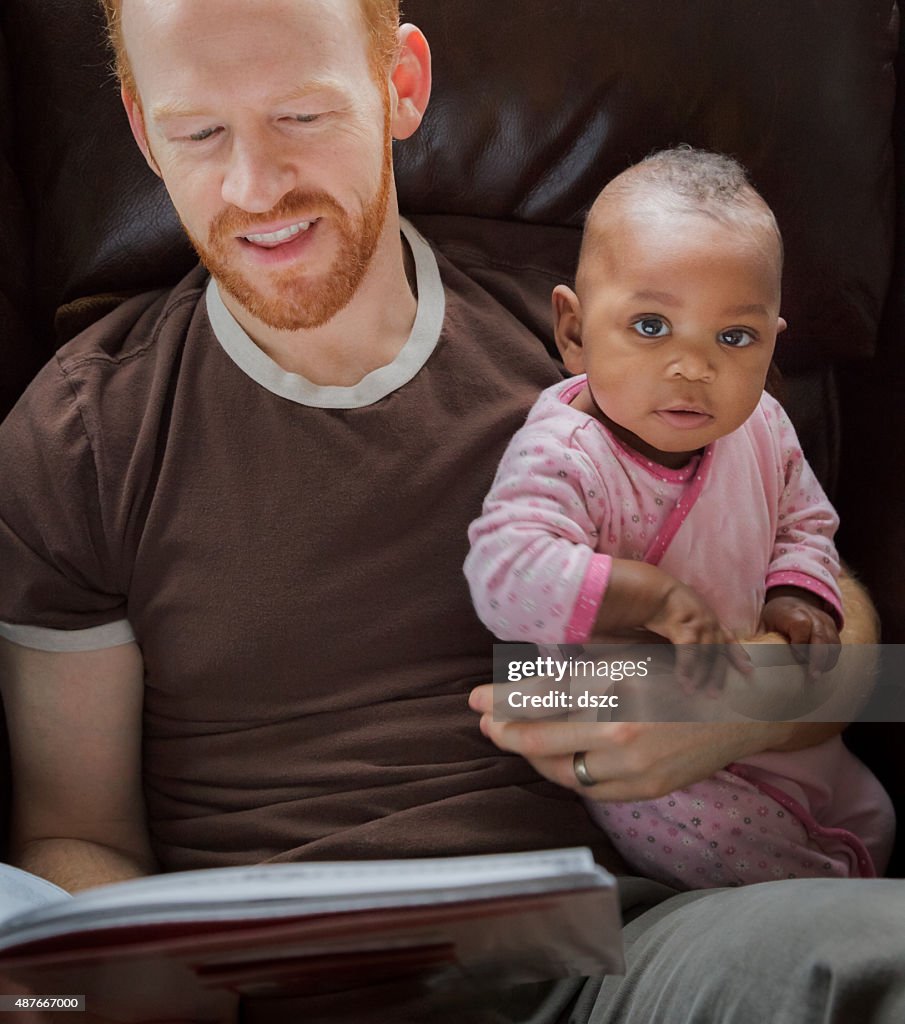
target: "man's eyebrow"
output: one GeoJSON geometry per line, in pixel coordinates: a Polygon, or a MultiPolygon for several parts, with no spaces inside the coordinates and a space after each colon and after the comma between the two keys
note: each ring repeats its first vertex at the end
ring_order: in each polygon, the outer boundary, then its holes
{"type": "Polygon", "coordinates": [[[192,107],[185,103],[177,101],[155,105],[151,110],[151,118],[155,121],[177,118],[183,118],[202,117],[206,112],[202,109],[192,107]]]}
{"type": "MultiPolygon", "coordinates": [[[[292,103],[306,100],[312,96],[338,92],[336,84],[328,79],[310,81],[287,92],[266,101],[265,106],[272,108],[279,108],[292,103]]],[[[214,116],[209,109],[193,106],[186,102],[177,100],[162,103],[152,108],[151,115],[155,121],[177,118],[200,118],[214,116]]]]}

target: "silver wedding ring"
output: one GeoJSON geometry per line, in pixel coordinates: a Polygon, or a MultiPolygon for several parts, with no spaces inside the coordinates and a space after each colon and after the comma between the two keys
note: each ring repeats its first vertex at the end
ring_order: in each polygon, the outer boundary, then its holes
{"type": "Polygon", "coordinates": [[[573,756],[572,763],[574,775],[581,786],[586,787],[595,786],[597,782],[589,771],[586,762],[586,751],[576,751],[573,756]]]}

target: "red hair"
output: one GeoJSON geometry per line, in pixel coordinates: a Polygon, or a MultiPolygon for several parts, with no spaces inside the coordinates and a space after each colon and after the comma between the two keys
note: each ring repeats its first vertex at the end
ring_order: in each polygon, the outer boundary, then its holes
{"type": "MultiPolygon", "coordinates": [[[[394,64],[396,53],[396,33],[400,17],[400,0],[359,0],[366,30],[368,34],[372,76],[381,85],[394,64]]],[[[122,85],[128,93],[137,98],[136,86],[123,39],[121,19],[122,0],[100,0],[106,18],[109,41],[114,54],[114,70],[122,85]]]]}

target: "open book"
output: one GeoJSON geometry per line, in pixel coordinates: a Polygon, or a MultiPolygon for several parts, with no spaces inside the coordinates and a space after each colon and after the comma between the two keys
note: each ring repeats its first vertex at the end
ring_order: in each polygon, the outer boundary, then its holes
{"type": "Polygon", "coordinates": [[[435,859],[268,865],[173,873],[101,887],[72,896],[47,882],[12,867],[0,866],[0,993],[24,989],[36,994],[85,995],[88,1010],[117,1021],[228,1020],[238,998],[309,997],[397,982],[480,986],[487,978],[506,985],[563,976],[619,973],[623,969],[620,916],[614,879],[583,848],[539,852],[435,859]]]}

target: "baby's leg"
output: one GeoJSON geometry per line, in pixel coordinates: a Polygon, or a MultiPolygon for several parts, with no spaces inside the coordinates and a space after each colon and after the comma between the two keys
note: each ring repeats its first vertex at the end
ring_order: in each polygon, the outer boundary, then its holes
{"type": "Polygon", "coordinates": [[[781,791],[766,793],[761,785],[734,771],[722,770],[710,778],[655,800],[632,803],[591,803],[588,808],[596,821],[604,827],[617,850],[632,868],[643,875],[683,889],[741,885],[784,878],[873,876],[874,871],[862,844],[849,842],[847,837],[815,835],[781,791]]]}
{"type": "MultiPolygon", "coordinates": [[[[895,836],[895,812],[890,798],[872,772],[846,748],[838,736],[816,746],[793,752],[769,752],[754,756],[731,769],[766,789],[776,787],[805,809],[816,823],[818,832],[854,834],[866,848],[877,874],[882,874],[888,862],[895,836]]],[[[832,838],[831,834],[825,837],[828,843],[832,838]]]]}

